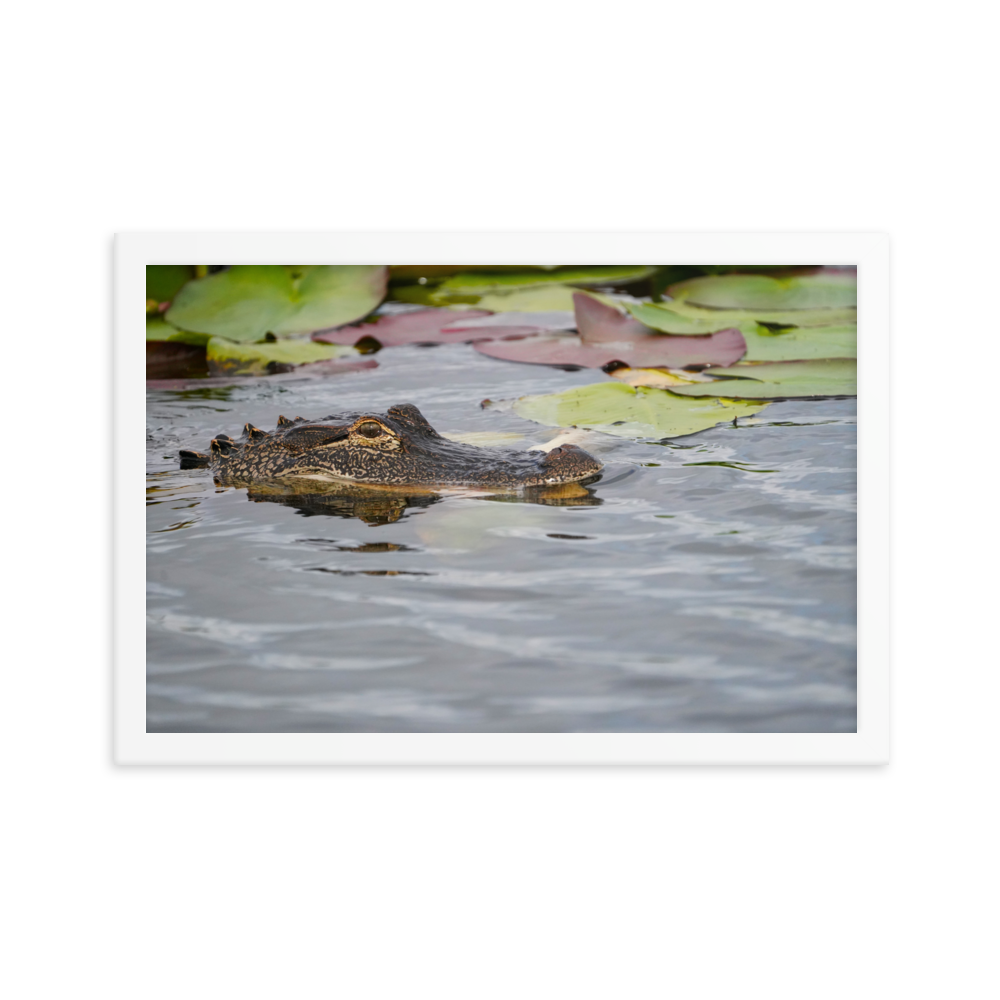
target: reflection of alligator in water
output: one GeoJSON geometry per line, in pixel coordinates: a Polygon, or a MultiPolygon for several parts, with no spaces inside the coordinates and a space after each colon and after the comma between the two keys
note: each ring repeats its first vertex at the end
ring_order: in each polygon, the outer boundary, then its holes
{"type": "Polygon", "coordinates": [[[182,468],[209,464],[218,483],[245,484],[290,477],[307,477],[346,480],[356,484],[437,487],[469,487],[494,490],[514,490],[588,481],[602,472],[603,464],[576,445],[566,444],[544,452],[523,452],[473,446],[442,438],[413,404],[391,406],[386,413],[339,413],[314,421],[279,417],[276,431],[266,432],[247,423],[239,442],[222,433],[212,440],[210,454],[181,451],[182,468]]]}
{"type": "Polygon", "coordinates": [[[498,502],[522,502],[535,503],[553,506],[597,506],[603,504],[603,500],[595,495],[583,483],[565,483],[554,486],[526,490],[518,494],[497,494],[484,497],[482,499],[498,502]]]}
{"type": "MultiPolygon", "coordinates": [[[[286,479],[248,486],[248,499],[254,502],[273,502],[293,507],[303,516],[323,515],[359,519],[372,526],[390,524],[400,519],[409,508],[426,508],[445,498],[439,493],[393,488],[364,487],[349,483],[320,483],[314,480],[286,479]]],[[[484,500],[566,506],[577,505],[600,505],[603,501],[581,484],[568,483],[555,486],[526,489],[519,493],[498,494],[481,496],[484,500]]]]}
{"type": "Polygon", "coordinates": [[[355,517],[372,526],[392,523],[398,520],[408,508],[426,508],[442,499],[438,494],[407,491],[358,487],[348,483],[336,484],[321,484],[315,481],[275,481],[253,485],[248,488],[248,499],[255,502],[273,502],[293,507],[303,516],[323,515],[350,518],[355,517]]]}

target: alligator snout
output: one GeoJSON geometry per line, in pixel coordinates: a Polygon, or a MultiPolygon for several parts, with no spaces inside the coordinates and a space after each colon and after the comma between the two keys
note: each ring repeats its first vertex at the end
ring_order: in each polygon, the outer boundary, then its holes
{"type": "Polygon", "coordinates": [[[604,465],[583,449],[573,444],[563,444],[548,451],[541,460],[546,481],[577,481],[599,473],[604,465]]]}

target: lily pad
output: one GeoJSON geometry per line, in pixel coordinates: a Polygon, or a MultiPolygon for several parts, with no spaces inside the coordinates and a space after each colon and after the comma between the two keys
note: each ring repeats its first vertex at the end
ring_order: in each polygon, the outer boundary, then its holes
{"type": "Polygon", "coordinates": [[[714,383],[700,383],[674,387],[671,392],[690,397],[716,396],[739,399],[765,399],[818,398],[856,395],[857,364],[855,359],[824,359],[826,360],[792,361],[707,369],[701,374],[722,378],[714,383]]]}
{"type": "Polygon", "coordinates": [[[857,310],[853,308],[810,309],[794,310],[734,309],[706,309],[680,299],[658,304],[662,308],[669,308],[671,313],[695,319],[702,319],[712,323],[721,322],[728,326],[739,326],[747,321],[802,327],[857,324],[857,310]]]}
{"type": "MultiPolygon", "coordinates": [[[[463,331],[452,333],[444,333],[444,328],[455,322],[458,315],[475,318],[486,317],[490,314],[480,310],[469,310],[458,314],[452,310],[440,308],[432,308],[382,316],[375,322],[342,327],[314,334],[311,338],[315,341],[336,344],[352,345],[365,337],[373,337],[384,347],[421,343],[459,343],[478,339],[475,334],[467,334],[463,331]]],[[[484,332],[484,337],[493,335],[484,332]]]]}
{"type": "Polygon", "coordinates": [[[615,360],[620,360],[615,350],[602,347],[591,347],[584,344],[576,333],[563,332],[561,333],[538,334],[515,339],[481,341],[473,344],[476,351],[490,357],[508,361],[573,368],[599,368],[615,360]]]}
{"type": "Polygon", "coordinates": [[[179,330],[159,316],[155,316],[146,318],[146,341],[177,342],[202,346],[206,345],[211,338],[210,335],[179,330]]]}
{"type": "Polygon", "coordinates": [[[689,337],[658,334],[613,306],[585,292],[576,292],[574,296],[575,316],[579,336],[571,333],[540,334],[516,339],[475,344],[478,352],[504,360],[563,366],[601,368],[616,360],[631,367],[665,367],[680,368],[690,365],[731,365],[745,354],[746,344],[740,329],[730,328],[707,336],[689,337]]]}
{"type": "Polygon", "coordinates": [[[507,328],[514,327],[534,332],[557,331],[574,329],[576,325],[575,314],[570,310],[548,311],[520,311],[495,314],[485,314],[473,310],[469,310],[459,314],[451,313],[452,318],[446,329],[450,331],[507,328]]]}
{"type": "Polygon", "coordinates": [[[164,342],[169,340],[171,335],[178,332],[175,327],[169,324],[160,317],[147,317],[146,322],[146,341],[159,341],[164,342]]]}
{"type": "Polygon", "coordinates": [[[463,273],[452,276],[437,286],[436,292],[441,294],[482,295],[509,292],[545,285],[595,286],[628,284],[651,276],[657,268],[650,266],[609,265],[611,266],[563,267],[548,271],[528,271],[509,273],[463,273]]]}
{"type": "Polygon", "coordinates": [[[280,338],[293,337],[346,324],[362,318],[378,306],[385,294],[388,268],[382,266],[340,265],[334,266],[239,265],[188,283],[180,290],[165,318],[178,328],[246,343],[260,340],[269,332],[280,338]]]}
{"type": "Polygon", "coordinates": [[[757,274],[732,274],[698,277],[671,286],[669,290],[671,297],[684,300],[698,305],[724,309],[755,309],[788,310],[847,307],[856,305],[856,274],[852,271],[831,270],[812,275],[778,278],[757,274]]]}
{"type": "Polygon", "coordinates": [[[478,352],[501,360],[579,368],[601,368],[616,360],[632,367],[661,367],[680,368],[690,365],[713,364],[729,364],[739,359],[745,353],[746,345],[742,333],[734,328],[706,337],[692,337],[652,336],[636,339],[632,342],[612,342],[586,345],[576,333],[537,334],[518,339],[482,341],[474,345],[478,352]]]}
{"type": "Polygon", "coordinates": [[[746,361],[777,361],[808,360],[824,358],[857,358],[857,326],[853,324],[847,325],[786,328],[777,333],[752,321],[740,325],[747,345],[746,361]]]}
{"type": "Polygon", "coordinates": [[[672,310],[667,304],[624,301],[623,304],[633,318],[649,328],[664,333],[676,335],[700,335],[709,334],[738,324],[719,318],[721,314],[700,316],[691,316],[672,310]]]}
{"type": "Polygon", "coordinates": [[[214,337],[208,341],[206,348],[209,370],[214,375],[266,374],[274,369],[285,370],[285,366],[293,366],[342,358],[358,358],[358,353],[350,347],[317,343],[310,340],[278,341],[273,343],[247,344],[236,343],[219,337],[214,337]]]}
{"type": "Polygon", "coordinates": [[[649,327],[628,315],[615,306],[586,293],[578,292],[573,296],[576,327],[583,342],[590,345],[605,343],[632,343],[656,336],[649,327]]]}
{"type": "Polygon", "coordinates": [[[599,344],[611,345],[623,342],[634,344],[631,365],[677,367],[706,363],[696,358],[708,356],[719,357],[717,364],[727,366],[739,360],[745,352],[745,342],[738,328],[724,328],[707,335],[703,333],[695,336],[665,335],[651,329],[628,314],[622,312],[618,302],[585,292],[579,292],[574,295],[575,315],[580,336],[584,343],[595,346],[599,344]]]}
{"type": "Polygon", "coordinates": [[[522,417],[548,426],[570,426],[583,427],[622,437],[664,439],[692,434],[757,413],[768,404],[735,402],[727,399],[687,399],[664,389],[639,387],[635,388],[615,382],[605,382],[547,395],[521,397],[513,402],[513,411],[522,417]]]}
{"type": "MultiPolygon", "coordinates": [[[[573,311],[573,295],[576,289],[569,285],[555,284],[505,293],[488,294],[469,298],[477,307],[494,312],[504,312],[573,311]]],[[[447,305],[451,300],[444,294],[438,296],[436,292],[431,292],[428,299],[441,305],[447,305]]]]}

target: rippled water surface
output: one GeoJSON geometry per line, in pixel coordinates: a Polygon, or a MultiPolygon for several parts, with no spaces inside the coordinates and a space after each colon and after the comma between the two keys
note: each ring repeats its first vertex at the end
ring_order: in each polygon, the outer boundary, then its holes
{"type": "Polygon", "coordinates": [[[636,443],[598,434],[581,444],[607,464],[588,496],[537,504],[457,494],[376,509],[278,495],[250,501],[244,489],[216,488],[208,470],[178,470],[178,448],[204,449],[219,431],[238,436],[245,421],[270,430],[279,414],[310,417],[413,401],[440,432],[509,431],[527,435],[516,447],[547,441],[555,431],[479,405],[480,400],[554,391],[607,379],[600,371],[569,372],[487,359],[466,345],[384,349],[377,369],[320,380],[183,392],[148,393],[147,725],[149,732],[311,731],[652,731],[725,732],[855,731],[855,401],[775,402],[751,426],[725,427],[665,443],[636,443]]]}

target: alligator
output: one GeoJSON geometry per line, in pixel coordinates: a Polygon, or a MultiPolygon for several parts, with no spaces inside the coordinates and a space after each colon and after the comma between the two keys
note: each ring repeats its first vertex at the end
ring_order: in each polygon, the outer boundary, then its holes
{"type": "Polygon", "coordinates": [[[545,452],[520,452],[462,444],[442,437],[412,403],[391,406],[386,413],[358,412],[334,414],[315,420],[279,416],[276,429],[270,433],[247,423],[238,441],[222,433],[212,440],[209,454],[185,450],[180,453],[182,467],[209,466],[219,484],[243,484],[295,477],[340,480],[370,486],[465,487],[505,491],[515,491],[591,480],[600,473],[604,465],[580,447],[567,443],[545,452]]]}

